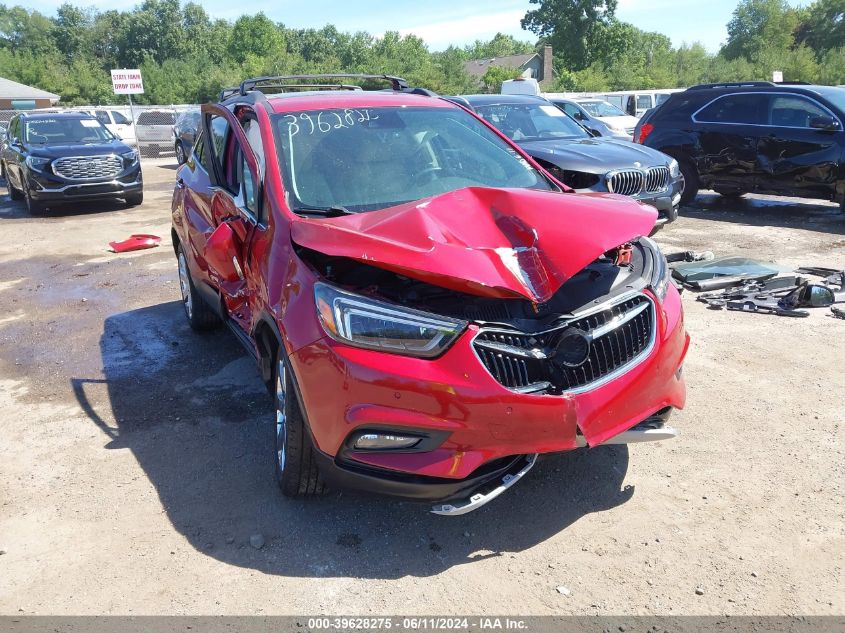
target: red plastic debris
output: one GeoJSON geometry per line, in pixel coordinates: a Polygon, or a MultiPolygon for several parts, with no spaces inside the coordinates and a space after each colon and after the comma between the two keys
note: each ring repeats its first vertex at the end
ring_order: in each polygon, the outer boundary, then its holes
{"type": "Polygon", "coordinates": [[[109,243],[112,252],[119,253],[140,250],[157,247],[161,241],[161,237],[149,234],[134,234],[124,241],[114,241],[109,243]]]}

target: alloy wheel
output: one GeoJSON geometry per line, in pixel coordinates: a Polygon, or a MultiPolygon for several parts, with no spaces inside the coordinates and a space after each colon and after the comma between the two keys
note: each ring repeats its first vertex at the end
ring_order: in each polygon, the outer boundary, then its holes
{"type": "Polygon", "coordinates": [[[286,412],[286,370],[284,361],[280,360],[278,364],[276,387],[276,442],[277,462],[279,473],[284,472],[286,458],[285,454],[287,435],[286,412]]]}
{"type": "Polygon", "coordinates": [[[191,284],[186,259],[184,255],[180,250],[178,257],[178,269],[180,288],[184,308],[188,319],[192,319],[193,305],[193,301],[191,289],[191,284]]]}

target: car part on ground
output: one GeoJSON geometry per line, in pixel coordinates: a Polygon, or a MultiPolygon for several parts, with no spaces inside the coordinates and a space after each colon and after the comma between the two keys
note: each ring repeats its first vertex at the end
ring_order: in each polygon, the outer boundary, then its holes
{"type": "Polygon", "coordinates": [[[46,113],[40,112],[23,112],[10,119],[10,141],[0,148],[0,159],[12,199],[24,199],[30,213],[36,214],[55,203],[70,201],[123,198],[131,205],[141,204],[143,197],[143,181],[138,152],[116,138],[95,117],[83,112],[46,113]]]}
{"type": "Polygon", "coordinates": [[[732,198],[748,193],[768,194],[833,200],[845,208],[845,88],[838,87],[753,81],[736,83],[699,85],[673,94],[664,102],[646,113],[637,125],[634,136],[635,142],[662,151],[678,160],[686,182],[682,202],[689,203],[700,189],[708,188],[732,198]]]}
{"type": "Polygon", "coordinates": [[[838,308],[834,306],[831,306],[831,313],[835,318],[844,319],[845,319],[845,310],[838,308]]]}
{"type": "Polygon", "coordinates": [[[161,237],[150,234],[134,234],[125,240],[109,242],[111,252],[120,253],[141,250],[157,247],[161,241],[161,237]]]}
{"type": "Polygon", "coordinates": [[[727,256],[697,261],[686,261],[674,262],[670,265],[673,278],[682,283],[685,287],[703,291],[729,287],[738,285],[749,279],[762,280],[773,278],[785,270],[782,267],[747,258],[734,256],[727,256]]]}
{"type": "Polygon", "coordinates": [[[606,193],[573,194],[549,177],[532,158],[478,117],[398,78],[375,76],[392,84],[389,91],[366,91],[350,85],[314,87],[318,77],[261,77],[224,92],[222,104],[204,106],[198,139],[187,162],[177,170],[172,206],[173,238],[186,314],[193,327],[198,305],[226,324],[253,355],[276,402],[274,450],[278,480],[285,495],[317,494],[326,486],[346,487],[466,509],[476,508],[525,475],[535,456],[616,441],[673,436],[639,424],[685,404],[685,381],[681,368],[688,346],[679,296],[670,283],[670,270],[657,245],[646,237],[657,218],[655,209],[606,193]],[[292,92],[290,81],[307,82],[308,92],[292,92]]]}
{"type": "Polygon", "coordinates": [[[658,212],[657,227],[676,220],[685,184],[679,165],[674,159],[659,152],[613,137],[594,138],[586,129],[567,114],[540,97],[513,95],[465,95],[448,99],[476,113],[518,145],[559,181],[579,192],[609,192],[631,197],[644,204],[654,207],[658,212]]]}

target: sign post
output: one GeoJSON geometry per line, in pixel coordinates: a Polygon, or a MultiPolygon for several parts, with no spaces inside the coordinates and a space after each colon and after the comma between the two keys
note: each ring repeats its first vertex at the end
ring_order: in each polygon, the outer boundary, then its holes
{"type": "Polygon", "coordinates": [[[130,115],[136,140],[136,146],[138,146],[137,129],[135,125],[134,109],[132,99],[132,94],[144,94],[142,75],[140,69],[111,69],[111,76],[114,94],[125,94],[128,96],[130,111],[130,115]]]}
{"type": "Polygon", "coordinates": [[[783,83],[783,72],[781,71],[773,71],[772,75],[772,79],[773,83],[783,83]]]}

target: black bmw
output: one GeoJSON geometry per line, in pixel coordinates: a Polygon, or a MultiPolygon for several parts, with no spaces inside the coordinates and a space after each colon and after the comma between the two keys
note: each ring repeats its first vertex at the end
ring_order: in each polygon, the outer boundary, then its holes
{"type": "Polygon", "coordinates": [[[573,119],[551,103],[540,97],[517,95],[493,95],[452,96],[448,99],[471,110],[505,134],[555,177],[577,191],[602,191],[630,196],[657,209],[658,213],[657,227],[676,219],[684,183],[677,161],[661,152],[612,137],[595,137],[573,119]]]}
{"type": "Polygon", "coordinates": [[[11,199],[25,199],[29,212],[35,214],[54,203],[67,201],[112,198],[122,198],[131,206],[143,203],[143,183],[138,153],[113,135],[93,116],[82,113],[19,113],[11,119],[5,141],[0,149],[0,167],[6,179],[11,199]]]}

